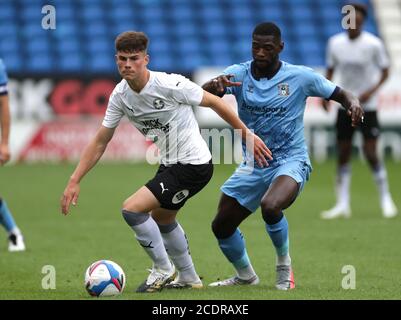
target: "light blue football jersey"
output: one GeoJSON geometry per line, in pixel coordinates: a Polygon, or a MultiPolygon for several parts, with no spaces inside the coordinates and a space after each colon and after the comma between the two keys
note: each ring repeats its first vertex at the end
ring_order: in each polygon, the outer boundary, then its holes
{"type": "MultiPolygon", "coordinates": [[[[276,75],[272,79],[262,78],[256,81],[251,73],[251,66],[252,60],[244,63],[233,65],[225,69],[223,73],[235,75],[232,81],[243,82],[240,87],[228,87],[226,94],[233,94],[236,98],[238,105],[238,113],[243,122],[261,138],[272,152],[274,160],[269,162],[270,165],[285,163],[291,159],[297,159],[304,160],[310,163],[304,136],[304,128],[303,121],[306,99],[310,96],[329,98],[337,86],[309,67],[293,65],[282,61],[282,65],[276,75]]],[[[245,147],[243,143],[243,150],[245,153],[245,147]]]]}
{"type": "Polygon", "coordinates": [[[5,94],[7,94],[7,85],[8,79],[5,67],[3,63],[2,59],[0,59],[0,95],[5,94]]]}

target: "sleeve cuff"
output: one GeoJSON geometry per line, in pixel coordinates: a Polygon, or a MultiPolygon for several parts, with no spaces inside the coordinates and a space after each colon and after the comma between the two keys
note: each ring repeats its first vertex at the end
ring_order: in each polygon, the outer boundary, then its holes
{"type": "Polygon", "coordinates": [[[333,100],[333,98],[341,89],[340,87],[336,86],[333,92],[330,96],[330,97],[325,100],[333,100]]]}

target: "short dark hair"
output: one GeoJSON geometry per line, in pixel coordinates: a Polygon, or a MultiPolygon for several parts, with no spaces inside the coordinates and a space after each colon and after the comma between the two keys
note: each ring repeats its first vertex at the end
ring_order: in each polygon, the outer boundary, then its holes
{"type": "Polygon", "coordinates": [[[116,51],[131,52],[135,52],[142,51],[146,52],[147,50],[148,45],[149,41],[145,33],[141,32],[131,31],[127,31],[120,34],[116,37],[115,43],[115,47],[116,51]]]}
{"type": "Polygon", "coordinates": [[[348,5],[353,6],[356,11],[361,13],[364,17],[365,19],[368,15],[368,9],[367,5],[366,5],[362,3],[351,3],[348,5]]]}
{"type": "Polygon", "coordinates": [[[281,39],[281,31],[280,29],[275,23],[271,22],[265,22],[258,24],[254,29],[252,35],[252,36],[257,35],[262,35],[264,36],[269,35],[276,37],[277,39],[281,39]]]}

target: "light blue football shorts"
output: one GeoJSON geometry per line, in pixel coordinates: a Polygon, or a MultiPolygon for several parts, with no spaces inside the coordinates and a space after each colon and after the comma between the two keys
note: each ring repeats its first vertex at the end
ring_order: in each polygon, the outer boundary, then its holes
{"type": "Polygon", "coordinates": [[[243,206],[252,212],[256,211],[259,206],[260,206],[261,200],[272,183],[277,177],[284,175],[292,177],[299,185],[299,190],[298,195],[302,190],[304,185],[309,178],[312,168],[308,162],[304,160],[289,160],[286,163],[262,168],[256,166],[252,167],[247,166],[245,162],[241,164],[226,182],[221,186],[221,191],[227,195],[234,198],[243,206]]]}

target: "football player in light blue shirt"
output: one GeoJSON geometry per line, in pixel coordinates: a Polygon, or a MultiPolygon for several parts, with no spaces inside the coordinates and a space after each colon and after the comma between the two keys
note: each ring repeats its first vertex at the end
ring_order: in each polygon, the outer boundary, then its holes
{"type": "Polygon", "coordinates": [[[203,88],[216,95],[233,94],[237,99],[239,116],[250,129],[261,138],[272,152],[273,160],[268,161],[270,166],[262,168],[250,161],[245,146],[243,148],[245,160],[221,188],[222,194],[218,208],[218,212],[212,224],[212,228],[222,251],[237,271],[237,276],[210,284],[212,286],[223,286],[259,283],[259,279],[252,266],[246,251],[244,239],[238,227],[240,223],[260,206],[267,231],[277,252],[276,267],[276,289],[287,290],[295,287],[289,252],[288,223],[282,211],[292,204],[302,189],[312,169],[305,142],[303,120],[306,100],[310,95],[338,101],[348,112],[355,127],[363,118],[363,111],[358,100],[350,93],[336,86],[321,75],[306,67],[293,65],[280,60],[279,55],[285,46],[281,39],[281,30],[273,23],[268,22],[257,25],[252,34],[252,50],[253,60],[228,67],[222,75],[204,84],[203,88]]]}
{"type": "MultiPolygon", "coordinates": [[[[0,165],[4,164],[10,159],[9,144],[10,118],[10,112],[9,108],[7,84],[8,80],[7,74],[2,60],[0,58],[0,127],[1,131],[0,140],[0,165]]],[[[4,199],[3,200],[0,195],[0,224],[3,225],[7,232],[8,232],[9,244],[8,248],[10,252],[23,251],[25,250],[25,246],[22,235],[14,220],[12,215],[4,199]]]]}

